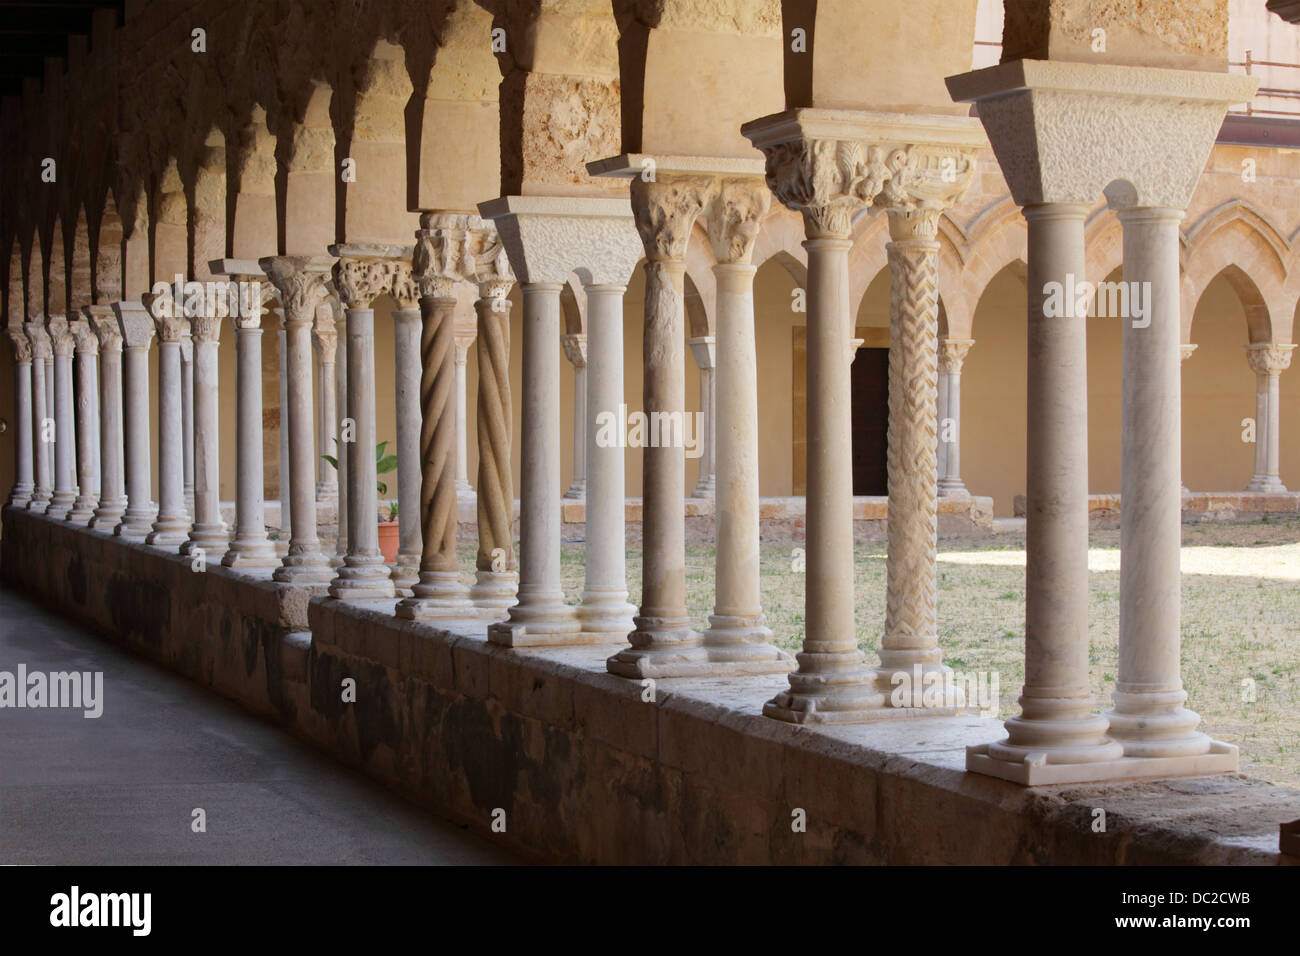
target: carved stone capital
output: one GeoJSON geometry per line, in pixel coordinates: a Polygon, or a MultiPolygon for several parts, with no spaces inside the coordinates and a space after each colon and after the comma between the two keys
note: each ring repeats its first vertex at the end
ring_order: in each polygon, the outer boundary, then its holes
{"type": "Polygon", "coordinates": [[[182,333],[179,341],[182,366],[187,366],[193,362],[194,348],[194,340],[190,329],[186,328],[182,333]]]}
{"type": "Polygon", "coordinates": [[[154,320],[142,303],[136,302],[117,302],[112,305],[122,335],[125,347],[131,349],[147,349],[156,333],[154,320]]]}
{"type": "Polygon", "coordinates": [[[47,325],[48,333],[51,339],[53,355],[60,357],[72,356],[76,343],[75,338],[71,330],[66,315],[55,314],[48,317],[47,325]]]}
{"type": "Polygon", "coordinates": [[[333,285],[345,307],[351,309],[367,309],[378,296],[392,289],[395,276],[395,263],[390,259],[366,258],[345,255],[335,264],[333,272],[333,285]]]}
{"type": "Polygon", "coordinates": [[[581,197],[505,196],[478,205],[482,218],[493,222],[506,248],[513,271],[521,283],[564,282],[575,272],[584,284],[626,284],[644,251],[633,220],[631,204],[627,199],[581,197]]]}
{"type": "Polygon", "coordinates": [[[880,149],[870,152],[861,142],[826,139],[800,139],[763,147],[766,163],[766,180],[769,188],[782,204],[803,215],[808,238],[849,238],[854,216],[871,204],[883,187],[887,172],[880,149]]]}
{"type": "Polygon", "coordinates": [[[190,320],[180,313],[165,306],[168,301],[164,297],[146,293],[142,298],[142,302],[154,321],[160,343],[181,343],[182,339],[187,338],[190,332],[190,320]]]}
{"type": "Polygon", "coordinates": [[[32,344],[21,326],[11,325],[6,328],[6,332],[12,344],[15,362],[20,364],[24,363],[31,364],[33,352],[32,344]]]}
{"type": "Polygon", "coordinates": [[[314,325],[312,329],[312,339],[319,358],[322,364],[334,364],[336,355],[338,334],[337,324],[334,318],[332,309],[328,303],[322,303],[317,307],[314,325]]]}
{"type": "Polygon", "coordinates": [[[940,374],[956,374],[960,375],[964,361],[970,349],[974,344],[974,339],[940,338],[938,344],[938,365],[940,374]]]}
{"type": "Polygon", "coordinates": [[[464,367],[467,361],[468,350],[472,347],[477,337],[476,327],[465,330],[457,328],[455,332],[455,363],[464,367]]]}
{"type": "Polygon", "coordinates": [[[420,295],[419,285],[415,278],[410,261],[399,260],[394,263],[394,269],[391,293],[397,304],[399,310],[413,310],[418,309],[418,302],[420,295]]]}
{"type": "Polygon", "coordinates": [[[485,223],[471,230],[469,246],[472,253],[475,277],[479,290],[479,299],[501,302],[505,300],[514,284],[515,278],[510,266],[508,254],[499,234],[494,226],[485,223]]]}
{"type": "Polygon", "coordinates": [[[75,352],[79,355],[98,355],[99,349],[99,341],[87,318],[79,318],[69,321],[68,325],[75,342],[75,352]]]}
{"type": "Polygon", "coordinates": [[[460,281],[476,282],[474,257],[471,248],[470,231],[482,224],[478,216],[456,213],[425,212],[421,215],[411,266],[412,274],[418,285],[419,295],[437,298],[452,298],[454,286],[460,281]]]}
{"type": "Polygon", "coordinates": [[[653,262],[684,260],[691,231],[697,218],[708,201],[715,185],[715,179],[711,176],[661,173],[652,181],[636,178],[631,181],[630,193],[634,219],[647,259],[653,262]]]}
{"type": "Polygon", "coordinates": [[[41,322],[30,321],[24,324],[24,330],[31,345],[34,358],[43,361],[51,359],[53,355],[53,344],[49,333],[41,322]]]}
{"type": "Polygon", "coordinates": [[[278,293],[282,304],[284,326],[310,324],[314,318],[316,305],[327,295],[327,283],[334,261],[332,257],[312,256],[277,256],[260,259],[259,264],[278,293]]]}
{"type": "Polygon", "coordinates": [[[1180,361],[1185,362],[1194,353],[1197,348],[1197,345],[1192,343],[1180,344],[1180,361]]]}
{"type": "Polygon", "coordinates": [[[698,368],[703,370],[716,368],[716,336],[700,336],[686,339],[686,343],[691,350],[698,368]]]}
{"type": "Polygon", "coordinates": [[[1289,368],[1291,361],[1291,354],[1297,346],[1293,344],[1278,344],[1262,343],[1246,346],[1248,362],[1252,370],[1258,375],[1277,375],[1289,368]]]}
{"type": "Polygon", "coordinates": [[[585,334],[565,334],[560,337],[566,359],[576,368],[584,368],[587,363],[587,342],[585,334]]]}
{"type": "Polygon", "coordinates": [[[222,320],[219,316],[208,314],[194,316],[191,320],[191,329],[193,338],[200,342],[214,344],[218,343],[222,320]]]}
{"type": "Polygon", "coordinates": [[[707,233],[716,259],[719,263],[749,264],[761,222],[770,209],[772,193],[763,180],[747,177],[728,177],[720,180],[712,194],[704,212],[707,233]]]}
{"type": "Polygon", "coordinates": [[[98,340],[98,347],[100,352],[112,351],[120,352],[123,344],[122,332],[115,313],[110,306],[91,305],[83,308],[84,313],[98,340]]]}
{"type": "Polygon", "coordinates": [[[891,237],[894,241],[932,240],[937,237],[938,220],[941,213],[959,201],[973,181],[976,170],[975,150],[927,144],[911,144],[891,149],[884,161],[889,174],[873,205],[888,212],[891,237]]]}

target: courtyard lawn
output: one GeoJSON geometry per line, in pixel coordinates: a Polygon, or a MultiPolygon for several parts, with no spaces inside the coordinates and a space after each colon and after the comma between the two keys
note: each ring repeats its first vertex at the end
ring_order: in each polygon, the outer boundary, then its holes
{"type": "MultiPolygon", "coordinates": [[[[1183,678],[1191,707],[1201,715],[1206,733],[1241,747],[1244,772],[1277,783],[1300,784],[1300,519],[1274,519],[1245,524],[1208,524],[1183,526],[1183,678]]],[[[1024,533],[1008,533],[986,538],[940,541],[938,630],[945,661],[957,671],[998,673],[1001,717],[1013,715],[1024,675],[1024,533]]],[[[1091,534],[1091,677],[1099,711],[1109,708],[1116,675],[1119,598],[1119,531],[1099,530],[1091,534]]],[[[762,590],[768,622],[780,647],[797,651],[803,630],[803,574],[795,569],[794,546],[765,544],[762,551],[762,590]]],[[[883,540],[856,547],[858,642],[873,663],[884,618],[885,546],[883,540]]],[[[713,598],[713,548],[701,546],[687,548],[689,610],[699,628],[706,626],[713,598]]],[[[583,548],[581,542],[564,543],[562,573],[567,600],[576,604],[583,584],[583,548]]],[[[632,604],[639,602],[640,546],[632,543],[628,551],[628,574],[632,604]]],[[[472,567],[473,549],[462,549],[463,567],[472,567]]]]}

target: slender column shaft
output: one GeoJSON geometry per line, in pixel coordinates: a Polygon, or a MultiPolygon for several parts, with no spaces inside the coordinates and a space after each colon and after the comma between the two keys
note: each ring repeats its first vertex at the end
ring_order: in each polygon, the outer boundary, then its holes
{"type": "Polygon", "coordinates": [[[280,528],[282,533],[292,527],[292,501],[290,490],[289,430],[288,425],[289,410],[288,395],[288,358],[287,331],[283,327],[277,330],[279,375],[279,446],[278,469],[280,513],[280,528]]]}
{"type": "Polygon", "coordinates": [[[1148,283],[1149,324],[1139,327],[1125,320],[1123,336],[1121,471],[1122,481],[1119,666],[1109,729],[1129,757],[1181,757],[1208,753],[1212,741],[1196,730],[1200,717],[1183,706],[1187,696],[1181,685],[1181,560],[1181,427],[1179,251],[1180,210],[1162,208],[1121,209],[1125,281],[1148,283]]]}
{"type": "Polygon", "coordinates": [[[1283,488],[1280,478],[1280,414],[1281,410],[1280,387],[1280,373],[1276,370],[1269,372],[1268,381],[1269,406],[1266,472],[1271,485],[1280,489],[1283,488]]]}
{"type": "Polygon", "coordinates": [[[693,497],[701,498],[714,497],[716,485],[717,428],[716,417],[717,409],[715,368],[711,365],[701,365],[699,369],[700,379],[700,409],[702,416],[701,454],[699,460],[697,483],[692,493],[693,497]]]}
{"type": "Polygon", "coordinates": [[[236,414],[237,444],[236,528],[228,550],[221,560],[224,566],[239,568],[275,568],[280,562],[267,535],[264,508],[264,472],[262,430],[262,349],[261,308],[259,303],[253,313],[235,319],[236,349],[236,414]]]}
{"type": "Polygon", "coordinates": [[[114,528],[115,535],[127,537],[143,537],[150,532],[155,510],[151,497],[151,459],[149,393],[149,344],[155,334],[152,321],[140,306],[128,309],[124,305],[114,306],[125,343],[123,354],[123,399],[125,486],[128,501],[121,520],[114,528]]]}
{"type": "Polygon", "coordinates": [[[562,337],[565,354],[573,368],[573,431],[572,480],[563,497],[571,499],[584,499],[586,492],[586,460],[587,444],[585,436],[587,421],[587,347],[585,335],[571,334],[562,337]]]}
{"type": "Polygon", "coordinates": [[[1028,330],[1027,526],[1025,683],[1020,699],[1022,713],[1005,721],[1009,739],[989,746],[989,757],[1021,764],[1029,754],[1043,754],[1047,763],[1083,763],[1120,758],[1122,749],[1106,738],[1107,719],[1094,713],[1089,675],[1088,586],[1088,516],[1086,314],[1076,314],[1071,302],[1064,317],[1047,313],[1046,302],[1050,283],[1073,288],[1070,278],[1085,275],[1084,225],[1087,208],[1073,203],[1025,207],[1029,233],[1028,330]]]}
{"type": "Polygon", "coordinates": [[[7,330],[12,343],[15,360],[14,385],[15,390],[14,405],[15,483],[11,491],[8,504],[16,508],[25,507],[30,501],[34,489],[32,395],[32,355],[30,343],[20,328],[11,327],[7,330]]]}
{"type": "Polygon", "coordinates": [[[185,508],[183,458],[182,378],[179,335],[173,329],[164,329],[160,334],[158,367],[159,371],[158,405],[159,463],[159,511],[146,542],[153,545],[176,547],[186,539],[190,526],[189,516],[185,508]]]}
{"type": "MultiPolygon", "coordinates": [[[[327,323],[318,314],[313,339],[316,347],[320,376],[318,387],[318,447],[321,454],[335,455],[338,417],[336,397],[336,369],[337,335],[332,319],[327,323]]],[[[338,472],[322,457],[318,456],[316,493],[318,501],[336,501],[338,493],[338,472]]]]}
{"type": "MultiPolygon", "coordinates": [[[[940,495],[944,493],[944,482],[948,475],[949,450],[952,443],[944,440],[944,425],[951,416],[950,409],[949,387],[950,377],[941,366],[938,381],[937,406],[940,435],[937,453],[937,468],[939,491],[940,495]]],[[[940,347],[941,353],[944,344],[941,340],[940,347]]]]}
{"type": "Polygon", "coordinates": [[[939,343],[939,406],[940,410],[939,431],[939,494],[947,496],[969,495],[961,477],[960,460],[961,436],[961,376],[964,360],[974,340],[946,338],[939,343]]]}
{"type": "Polygon", "coordinates": [[[223,554],[228,545],[228,529],[220,513],[219,420],[219,347],[220,317],[206,315],[194,318],[193,357],[191,364],[192,413],[193,481],[194,523],[182,552],[190,553],[198,547],[211,554],[223,554]]]}
{"type": "Polygon", "coordinates": [[[629,603],[626,572],[625,452],[623,440],[609,441],[606,429],[610,417],[618,420],[618,408],[624,403],[623,296],[627,288],[621,284],[587,285],[587,360],[586,417],[574,440],[585,441],[587,466],[585,585],[577,612],[584,634],[601,635],[621,644],[635,627],[633,619],[636,609],[629,603]]]}
{"type": "Polygon", "coordinates": [[[560,578],[561,525],[560,374],[561,282],[532,282],[523,284],[521,467],[520,510],[520,549],[518,599],[505,624],[489,630],[489,640],[501,643],[515,643],[514,627],[522,624],[526,633],[571,634],[580,630],[573,608],[565,604],[560,578]]]}
{"type": "Polygon", "coordinates": [[[463,345],[456,343],[455,372],[456,484],[458,492],[472,492],[472,487],[468,479],[467,403],[467,363],[469,343],[463,345]]]}
{"type": "Polygon", "coordinates": [[[1289,344],[1258,343],[1247,346],[1247,359],[1257,378],[1257,396],[1255,474],[1246,490],[1274,493],[1283,493],[1287,490],[1280,477],[1280,373],[1289,367],[1294,346],[1289,344]]]}
{"type": "MultiPolygon", "coordinates": [[[[37,352],[32,365],[32,376],[34,401],[33,416],[33,454],[35,465],[34,491],[27,508],[37,513],[44,513],[48,507],[52,493],[52,461],[51,446],[53,442],[53,430],[49,426],[49,392],[47,388],[47,368],[43,355],[37,352]]],[[[45,349],[49,348],[48,338],[42,329],[39,334],[45,337],[45,349]]],[[[27,334],[32,335],[31,322],[27,334]]],[[[38,347],[37,339],[33,338],[33,344],[38,347]]]]}
{"type": "Polygon", "coordinates": [[[197,518],[194,495],[195,491],[195,346],[190,332],[182,335],[180,354],[180,402],[182,429],[183,469],[183,494],[187,510],[197,518]]]}
{"type": "Polygon", "coordinates": [[[64,518],[73,507],[76,497],[73,469],[74,427],[73,404],[73,362],[74,340],[65,317],[51,318],[49,325],[54,348],[54,401],[53,414],[55,421],[54,469],[54,485],[51,499],[46,514],[64,518]]]}
{"type": "Polygon", "coordinates": [[[422,546],[422,532],[420,520],[420,486],[421,482],[420,451],[421,416],[420,401],[421,377],[421,315],[419,309],[403,309],[394,310],[395,366],[396,450],[398,465],[399,548],[393,572],[394,585],[405,595],[409,595],[418,576],[422,546]]]}
{"type": "Polygon", "coordinates": [[[349,415],[348,409],[347,315],[345,311],[335,324],[338,336],[336,351],[335,379],[334,386],[336,390],[336,433],[338,437],[332,453],[337,461],[338,497],[337,508],[335,550],[332,562],[335,566],[341,565],[348,552],[349,542],[348,534],[349,490],[346,475],[353,442],[343,440],[344,421],[349,415]]]}
{"type": "Polygon", "coordinates": [[[112,530],[121,518],[127,505],[123,455],[123,411],[122,342],[120,333],[116,329],[116,319],[111,316],[93,319],[100,342],[100,427],[101,493],[90,524],[91,528],[112,530]]]}
{"type": "Polygon", "coordinates": [[[98,341],[87,319],[79,319],[73,325],[77,344],[74,361],[77,380],[76,399],[76,455],[78,495],[68,516],[69,520],[85,523],[92,518],[100,493],[100,459],[97,438],[99,429],[98,372],[98,341]]]}
{"type": "Polygon", "coordinates": [[[1256,405],[1254,459],[1254,473],[1246,489],[1250,491],[1268,491],[1268,436],[1270,432],[1269,423],[1269,402],[1268,373],[1259,369],[1256,373],[1256,405]]]}

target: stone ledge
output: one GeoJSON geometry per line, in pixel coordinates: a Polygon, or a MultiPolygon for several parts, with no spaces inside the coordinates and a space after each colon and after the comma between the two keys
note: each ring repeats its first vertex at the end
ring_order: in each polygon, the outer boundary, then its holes
{"type": "Polygon", "coordinates": [[[643,700],[643,685],[608,675],[601,647],[514,650],[487,644],[482,623],[450,622],[442,626],[394,619],[391,601],[345,604],[296,588],[215,567],[196,575],[185,558],[7,508],[2,578],[117,641],[283,722],[288,728],[422,804],[490,835],[491,812],[506,810],[508,834],[494,836],[537,858],[563,862],[964,864],[968,863],[1185,864],[1280,863],[1277,824],[1300,815],[1300,791],[1234,775],[1028,789],[962,771],[966,745],[1000,738],[1000,723],[975,717],[936,718],[812,729],[761,718],[761,704],[786,684],[783,677],[660,680],[652,703],[643,700]],[[166,599],[162,615],[123,597],[142,589],[166,599]],[[343,704],[339,688],[345,676],[357,682],[357,703],[343,704]],[[1107,833],[1091,832],[1095,807],[1107,810],[1107,833]],[[791,814],[806,813],[807,832],[793,833],[791,814]],[[302,632],[303,609],[313,633],[302,632]],[[158,618],[154,634],[141,624],[158,618]]]}
{"type": "MultiPolygon", "coordinates": [[[[1300,515],[1300,492],[1269,493],[1240,491],[1242,492],[1193,492],[1182,496],[1182,519],[1184,524],[1204,521],[1254,521],[1265,515],[1300,515]]],[[[1089,521],[1092,526],[1099,527],[1118,525],[1121,509],[1120,494],[1095,494],[1089,496],[1089,521]]],[[[1021,493],[1013,498],[1014,516],[1026,517],[1027,497],[1021,493]]]]}

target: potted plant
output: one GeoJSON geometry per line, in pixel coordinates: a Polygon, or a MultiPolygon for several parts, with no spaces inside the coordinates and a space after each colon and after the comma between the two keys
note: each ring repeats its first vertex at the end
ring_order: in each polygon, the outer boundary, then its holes
{"type": "MultiPolygon", "coordinates": [[[[395,500],[386,504],[381,502],[379,511],[378,530],[379,547],[386,563],[394,563],[399,546],[398,504],[395,500]]],[[[397,467],[397,457],[385,453],[389,441],[383,441],[376,446],[376,473],[380,476],[393,472],[397,467]]],[[[338,471],[338,461],[335,456],[324,455],[320,456],[338,471]]],[[[381,480],[377,482],[377,492],[381,497],[387,494],[387,484],[381,480]]]]}

